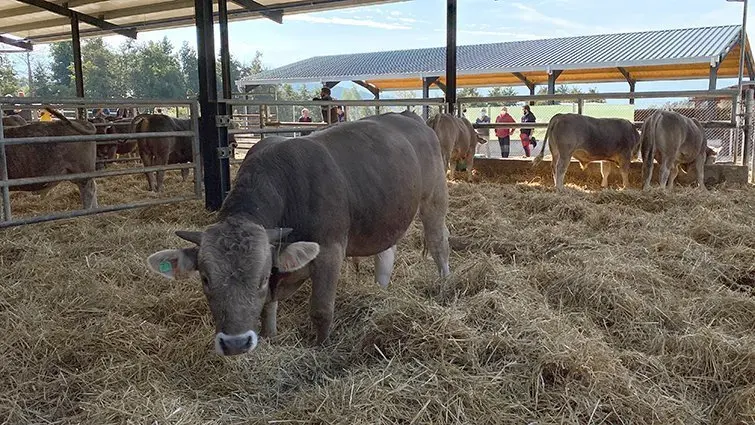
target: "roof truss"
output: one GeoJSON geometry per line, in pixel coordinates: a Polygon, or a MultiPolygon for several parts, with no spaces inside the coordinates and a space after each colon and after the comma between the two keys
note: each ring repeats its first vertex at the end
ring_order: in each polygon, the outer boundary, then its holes
{"type": "Polygon", "coordinates": [[[87,14],[82,13],[60,5],[43,0],[16,0],[19,2],[49,11],[53,13],[71,18],[76,18],[80,21],[107,31],[111,31],[124,36],[134,39],[137,37],[137,32],[133,29],[125,28],[87,14]]]}

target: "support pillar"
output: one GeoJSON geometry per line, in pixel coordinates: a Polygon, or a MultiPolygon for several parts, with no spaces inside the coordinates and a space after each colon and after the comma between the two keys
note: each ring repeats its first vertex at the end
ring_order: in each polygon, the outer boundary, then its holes
{"type": "MultiPolygon", "coordinates": [[[[71,15],[72,49],[74,67],[75,85],[77,97],[81,98],[85,97],[84,89],[82,60],[80,35],[78,14],[75,13],[71,15]]],[[[78,108],[77,111],[78,119],[86,119],[86,108],[78,108]]]]}
{"type": "MultiPolygon", "coordinates": [[[[422,84],[422,99],[429,99],[429,94],[430,86],[438,80],[438,77],[424,77],[422,84]]],[[[422,116],[425,121],[429,118],[429,105],[422,105],[422,116]]]]}
{"type": "MultiPolygon", "coordinates": [[[[380,100],[380,91],[379,89],[375,91],[374,95],[374,99],[376,100],[380,100]]],[[[380,106],[378,105],[375,106],[375,111],[376,115],[379,115],[380,113],[380,106]]]]}
{"type": "MultiPolygon", "coordinates": [[[[547,95],[555,95],[555,87],[557,78],[559,77],[562,71],[558,70],[554,70],[549,72],[548,76],[547,95]]],[[[552,100],[547,103],[551,105],[556,103],[552,100]]]]}
{"type": "Polygon", "coordinates": [[[213,5],[213,0],[194,0],[195,9],[197,40],[199,86],[199,100],[201,115],[199,130],[201,140],[200,149],[203,163],[205,190],[205,207],[210,211],[215,211],[220,208],[230,185],[228,181],[224,179],[227,174],[222,171],[219,155],[220,139],[216,124],[217,110],[217,95],[214,40],[213,5]]]}
{"type": "Polygon", "coordinates": [[[447,29],[446,60],[446,101],[449,113],[455,114],[455,107],[457,96],[456,90],[457,86],[456,82],[457,54],[456,44],[457,16],[457,4],[456,0],[447,0],[447,29]]]}
{"type": "MultiPolygon", "coordinates": [[[[633,94],[635,93],[636,83],[636,81],[633,81],[629,82],[630,89],[630,93],[633,94]]],[[[629,99],[629,103],[630,105],[634,105],[635,103],[635,99],[634,97],[630,97],[629,99]]]]}

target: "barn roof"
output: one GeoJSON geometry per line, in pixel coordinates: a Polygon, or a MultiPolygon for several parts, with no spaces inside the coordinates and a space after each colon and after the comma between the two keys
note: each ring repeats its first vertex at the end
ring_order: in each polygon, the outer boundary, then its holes
{"type": "MultiPolygon", "coordinates": [[[[628,75],[636,81],[651,80],[709,78],[710,66],[719,65],[718,77],[736,77],[738,73],[740,26],[721,26],[623,33],[457,46],[457,85],[465,86],[520,85],[524,79],[535,84],[547,83],[549,71],[563,70],[557,81],[566,83],[626,81],[628,75]]],[[[380,89],[421,89],[421,78],[445,75],[445,47],[430,48],[322,56],[307,59],[241,79],[236,83],[241,87],[248,85],[360,80],[368,82],[380,89]]],[[[750,65],[751,55],[748,43],[747,49],[750,65]]]]}
{"type": "MultiPolygon", "coordinates": [[[[67,8],[127,28],[143,31],[190,26],[194,24],[194,0],[35,0],[30,3],[53,3],[59,6],[67,4],[67,8]]],[[[1,0],[0,5],[0,35],[4,34],[38,43],[67,40],[71,38],[70,18],[17,0],[1,0]]],[[[253,12],[240,6],[232,1],[228,2],[229,21],[259,18],[265,14],[281,12],[285,15],[383,3],[399,2],[407,0],[254,0],[260,6],[253,12]]],[[[80,19],[80,27],[81,37],[85,37],[109,34],[109,32],[88,24],[80,19]]],[[[213,0],[213,8],[217,22],[217,4],[213,0]]]]}

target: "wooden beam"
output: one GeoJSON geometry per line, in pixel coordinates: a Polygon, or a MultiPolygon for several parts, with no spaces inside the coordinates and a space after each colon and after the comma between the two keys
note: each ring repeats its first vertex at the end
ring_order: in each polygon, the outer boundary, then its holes
{"type": "Polygon", "coordinates": [[[379,89],[371,84],[361,80],[352,80],[353,83],[358,85],[366,89],[377,98],[379,95],[379,89]]]}
{"type": "Polygon", "coordinates": [[[630,73],[625,69],[627,68],[619,67],[618,68],[617,68],[619,71],[621,73],[630,85],[634,82],[636,82],[636,80],[632,78],[630,73]]]}
{"type": "Polygon", "coordinates": [[[534,90],[535,84],[535,83],[531,81],[525,76],[521,73],[517,72],[515,72],[511,74],[524,83],[527,88],[532,92],[534,90]]]}
{"type": "Polygon", "coordinates": [[[121,35],[134,39],[138,38],[136,30],[120,26],[74,10],[43,0],[17,0],[17,1],[46,10],[53,13],[71,18],[72,20],[75,16],[77,20],[102,29],[114,32],[121,35]]]}
{"type": "Polygon", "coordinates": [[[4,36],[0,35],[0,43],[5,44],[22,49],[26,51],[32,51],[33,49],[32,43],[29,41],[9,38],[4,36]]]}
{"type": "Polygon", "coordinates": [[[259,12],[263,16],[281,25],[283,21],[283,12],[279,10],[268,10],[267,7],[255,1],[251,0],[229,0],[234,3],[244,8],[249,11],[254,12],[259,12]]]}

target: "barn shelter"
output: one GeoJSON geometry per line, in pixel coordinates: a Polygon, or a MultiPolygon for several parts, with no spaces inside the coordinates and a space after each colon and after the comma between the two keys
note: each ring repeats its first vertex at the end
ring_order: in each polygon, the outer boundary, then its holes
{"type": "MultiPolygon", "coordinates": [[[[709,79],[709,90],[716,90],[718,78],[736,78],[741,53],[741,25],[721,26],[583,36],[458,46],[457,54],[457,83],[458,87],[526,86],[534,96],[537,85],[547,85],[549,94],[554,94],[557,83],[586,83],[627,82],[632,93],[639,81],[709,79]]],[[[386,51],[313,57],[236,81],[239,88],[248,91],[259,85],[286,83],[302,83],[321,82],[332,87],[339,82],[352,81],[368,89],[378,98],[380,91],[397,90],[423,90],[424,97],[428,97],[429,88],[434,85],[445,91],[446,87],[445,67],[446,47],[386,51]]],[[[745,75],[753,78],[755,66],[748,41],[745,50],[745,75]]]]}
{"type": "MultiPolygon", "coordinates": [[[[109,34],[118,34],[135,39],[139,31],[173,28],[195,25],[197,36],[198,72],[200,81],[199,102],[202,120],[199,125],[205,188],[205,205],[210,210],[218,210],[230,187],[230,172],[228,138],[228,118],[226,105],[221,99],[231,99],[230,62],[228,31],[228,21],[264,18],[283,24],[284,16],[291,14],[396,2],[403,0],[165,0],[3,0],[0,4],[0,43],[31,51],[35,43],[72,40],[77,98],[84,98],[84,86],[81,55],[81,38],[109,34]],[[219,22],[222,87],[222,96],[218,96],[216,86],[214,22],[219,22]]],[[[454,23],[453,32],[455,40],[455,0],[448,0],[454,7],[451,17],[454,23]]],[[[3,196],[7,203],[7,189],[3,189],[3,196]]]]}

